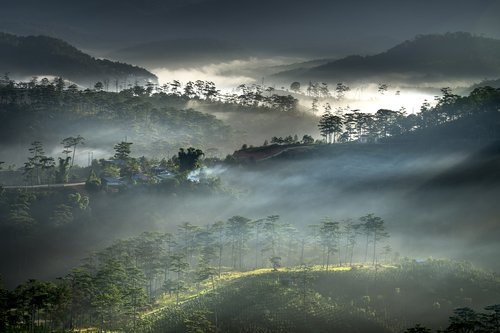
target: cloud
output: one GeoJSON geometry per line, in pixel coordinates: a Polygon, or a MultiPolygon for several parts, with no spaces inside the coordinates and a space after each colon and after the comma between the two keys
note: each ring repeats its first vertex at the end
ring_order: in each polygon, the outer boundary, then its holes
{"type": "Polygon", "coordinates": [[[297,59],[293,59],[284,57],[266,58],[260,58],[254,57],[247,60],[242,59],[183,68],[176,68],[166,67],[153,69],[152,72],[158,76],[160,84],[164,84],[173,80],[178,80],[184,83],[198,80],[213,81],[219,89],[230,90],[241,84],[254,83],[264,76],[269,67],[286,64],[297,59]]]}

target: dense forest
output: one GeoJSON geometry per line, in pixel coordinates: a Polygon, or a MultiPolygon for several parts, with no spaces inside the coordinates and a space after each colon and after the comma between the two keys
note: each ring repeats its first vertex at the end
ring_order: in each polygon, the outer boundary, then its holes
{"type": "MultiPolygon", "coordinates": [[[[118,93],[108,92],[106,86],[101,82],[96,83],[94,89],[80,90],[75,84],[69,84],[60,77],[53,80],[33,78],[30,82],[15,82],[6,76],[0,82],[1,124],[1,137],[3,145],[16,144],[25,144],[36,140],[44,142],[46,146],[54,147],[62,138],[78,134],[91,139],[96,149],[106,149],[126,137],[133,139],[136,147],[143,155],[156,156],[163,154],[173,155],[180,147],[195,146],[204,149],[215,149],[218,155],[232,151],[236,145],[244,143],[247,135],[236,127],[232,128],[215,116],[211,110],[234,112],[240,114],[246,110],[253,114],[261,114],[265,119],[260,120],[259,115],[255,116],[256,127],[270,117],[283,118],[283,121],[303,123],[309,121],[314,128],[314,120],[297,113],[297,100],[289,95],[284,96],[269,92],[265,94],[260,88],[248,89],[243,84],[241,94],[221,94],[213,82],[205,81],[187,82],[183,87],[178,80],[161,86],[152,83],[145,86],[135,86],[122,90],[118,93]],[[192,109],[193,105],[206,111],[202,112],[192,109]],[[17,130],[20,126],[24,129],[21,134],[17,130]]],[[[235,123],[241,117],[234,115],[235,123]]]]}

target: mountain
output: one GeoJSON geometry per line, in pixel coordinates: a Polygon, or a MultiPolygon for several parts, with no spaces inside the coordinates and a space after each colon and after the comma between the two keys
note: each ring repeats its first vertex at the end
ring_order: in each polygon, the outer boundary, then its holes
{"type": "Polygon", "coordinates": [[[335,61],[335,59],[316,59],[318,60],[313,60],[282,65],[274,66],[267,68],[273,73],[278,73],[299,70],[311,69],[313,68],[324,65],[333,61],[335,61]]]}
{"type": "Polygon", "coordinates": [[[237,44],[215,39],[205,38],[182,38],[180,39],[171,39],[144,43],[112,52],[108,54],[109,58],[133,63],[152,68],[165,67],[174,65],[181,66],[227,61],[249,57],[248,52],[245,52],[243,48],[237,44]]]}
{"type": "Polygon", "coordinates": [[[23,37],[5,33],[0,33],[0,72],[7,73],[12,77],[19,78],[42,75],[62,77],[83,85],[91,85],[98,81],[126,81],[130,83],[150,80],[156,81],[157,77],[145,69],[120,62],[114,62],[104,59],[97,59],[81,51],[62,40],[44,36],[27,36],[23,37]]]}
{"type": "Polygon", "coordinates": [[[472,35],[468,33],[459,32],[440,35],[420,35],[413,39],[404,42],[384,52],[375,55],[367,56],[353,55],[312,68],[305,67],[276,74],[276,77],[295,79],[335,80],[388,79],[404,81],[420,81],[424,82],[454,79],[466,79],[490,77],[498,77],[500,73],[500,40],[472,35]]]}
{"type": "Polygon", "coordinates": [[[484,80],[480,82],[475,84],[468,88],[468,91],[471,91],[475,89],[480,87],[489,86],[495,88],[500,88],[500,78],[498,79],[484,80]]]}

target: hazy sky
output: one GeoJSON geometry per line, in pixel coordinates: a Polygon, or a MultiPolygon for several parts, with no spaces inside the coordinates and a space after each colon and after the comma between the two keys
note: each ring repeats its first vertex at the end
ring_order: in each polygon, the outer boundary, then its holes
{"type": "Polygon", "coordinates": [[[496,0],[378,0],[359,0],[349,1],[315,0],[302,1],[288,0],[257,0],[249,1],[227,0],[150,0],[139,1],[123,0],[96,0],[78,1],[56,0],[36,0],[14,1],[1,0],[0,30],[25,34],[47,34],[65,39],[85,49],[106,50],[154,40],[188,37],[208,37],[231,41],[253,50],[277,52],[291,55],[336,56],[354,52],[363,53],[377,52],[418,34],[466,31],[500,38],[500,1],[496,0]]]}

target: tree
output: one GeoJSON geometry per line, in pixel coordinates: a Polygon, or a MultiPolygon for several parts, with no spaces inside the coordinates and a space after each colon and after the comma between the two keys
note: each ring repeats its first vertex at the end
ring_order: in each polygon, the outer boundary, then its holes
{"type": "Polygon", "coordinates": [[[185,86],[184,89],[184,95],[189,98],[191,98],[195,96],[196,94],[194,90],[194,85],[192,81],[188,81],[185,86]]]}
{"type": "Polygon", "coordinates": [[[265,220],[263,225],[264,237],[264,245],[262,249],[262,253],[270,252],[270,258],[279,257],[280,251],[279,252],[280,242],[280,236],[281,238],[280,232],[281,226],[279,222],[280,216],[278,215],[269,215],[265,220]]]}
{"type": "Polygon", "coordinates": [[[450,317],[450,323],[445,332],[456,333],[468,333],[477,332],[477,329],[482,326],[477,313],[473,309],[466,307],[458,308],[453,311],[453,316],[450,317]]]}
{"type": "Polygon", "coordinates": [[[331,97],[330,90],[329,92],[328,84],[326,83],[321,83],[321,86],[318,87],[318,90],[320,97],[325,98],[331,97]]]}
{"type": "Polygon", "coordinates": [[[15,299],[17,304],[16,305],[23,313],[27,314],[29,332],[35,332],[37,323],[36,318],[40,319],[40,312],[48,306],[51,289],[55,287],[52,283],[39,281],[37,280],[31,279],[20,285],[14,290],[15,299]]]}
{"type": "Polygon", "coordinates": [[[302,141],[303,144],[310,144],[314,143],[314,138],[311,136],[306,134],[306,135],[303,136],[302,141]]]}
{"type": "Polygon", "coordinates": [[[212,284],[212,288],[215,289],[214,277],[217,273],[217,270],[212,266],[213,261],[217,256],[216,249],[217,251],[216,235],[212,233],[212,228],[208,228],[201,231],[196,234],[196,241],[199,247],[199,260],[197,272],[197,282],[206,281],[204,280],[210,279],[212,284]]]}
{"type": "Polygon", "coordinates": [[[97,176],[94,170],[92,168],[89,173],[89,175],[86,181],[85,186],[88,191],[95,192],[99,191],[99,190],[101,187],[101,181],[97,176]]]}
{"type": "Polygon", "coordinates": [[[326,271],[328,271],[330,260],[330,255],[338,252],[339,224],[328,217],[326,217],[321,220],[320,229],[320,240],[322,245],[326,251],[326,271]]]}
{"type": "Polygon", "coordinates": [[[325,139],[326,143],[335,143],[337,134],[341,132],[342,128],[342,119],[338,116],[331,114],[331,108],[328,103],[325,106],[325,112],[320,118],[318,126],[322,135],[325,139]]]}
{"type": "Polygon", "coordinates": [[[313,113],[317,113],[319,111],[318,106],[318,99],[313,97],[311,106],[311,110],[313,113]]]}
{"type": "Polygon", "coordinates": [[[357,243],[357,236],[361,227],[361,224],[354,224],[352,219],[348,219],[344,222],[343,229],[343,233],[345,240],[345,257],[344,261],[347,262],[352,266],[355,247],[357,243]]]}
{"type": "Polygon", "coordinates": [[[215,83],[211,81],[206,81],[203,87],[203,94],[206,100],[214,100],[219,95],[220,91],[218,90],[217,89],[215,83]]]}
{"type": "Polygon", "coordinates": [[[378,86],[378,92],[383,95],[384,95],[386,91],[387,92],[389,86],[388,85],[384,83],[380,83],[378,86]]]}
{"type": "Polygon", "coordinates": [[[145,279],[144,275],[142,271],[136,267],[132,265],[133,266],[126,267],[125,270],[126,275],[124,289],[125,293],[124,294],[123,305],[125,309],[125,314],[132,317],[132,328],[134,332],[136,328],[136,323],[139,316],[141,308],[146,304],[147,296],[145,292],[143,287],[145,279]]]}
{"type": "Polygon", "coordinates": [[[37,184],[41,184],[41,173],[44,162],[47,158],[44,151],[42,143],[39,141],[35,141],[31,143],[31,147],[28,149],[31,155],[28,159],[24,166],[24,174],[29,176],[32,184],[33,173],[34,171],[37,180],[37,184]]]}
{"type": "Polygon", "coordinates": [[[169,82],[170,88],[170,89],[173,95],[177,95],[180,94],[181,83],[177,80],[173,80],[170,84],[169,82]]]}
{"type": "Polygon", "coordinates": [[[178,226],[179,235],[182,241],[179,243],[180,249],[183,253],[189,265],[192,266],[192,260],[194,251],[195,253],[196,238],[197,234],[200,230],[199,227],[188,222],[185,222],[178,226]]]}
{"type": "Polygon", "coordinates": [[[117,144],[114,146],[115,154],[113,158],[116,160],[122,161],[126,162],[130,157],[131,149],[131,145],[134,143],[122,141],[121,142],[117,144]]]}
{"type": "Polygon", "coordinates": [[[226,224],[227,234],[231,244],[231,256],[233,268],[237,269],[237,267],[241,270],[243,266],[243,254],[249,234],[251,220],[245,217],[239,216],[234,216],[229,218],[226,224]]]}
{"type": "Polygon", "coordinates": [[[222,257],[225,241],[225,222],[223,221],[218,221],[211,226],[211,231],[214,235],[214,245],[216,249],[217,257],[217,265],[218,267],[217,272],[220,279],[221,274],[222,264],[222,257]]]}
{"type": "Polygon", "coordinates": [[[138,262],[137,267],[140,268],[147,283],[147,293],[149,301],[153,301],[154,292],[153,283],[155,278],[162,268],[162,263],[161,261],[163,253],[163,246],[164,236],[161,234],[153,232],[143,232],[138,238],[135,245],[134,253],[138,262]]]}
{"type": "Polygon", "coordinates": [[[71,159],[70,157],[62,158],[59,157],[58,162],[58,167],[56,171],[56,183],[66,183],[68,182],[69,174],[69,162],[71,159]]]}
{"type": "Polygon", "coordinates": [[[70,137],[63,139],[61,143],[66,150],[70,148],[74,149],[73,150],[72,152],[71,167],[73,167],[76,150],[76,147],[81,144],[85,144],[85,139],[81,136],[79,135],[75,137],[70,137]]]}
{"type": "Polygon", "coordinates": [[[103,83],[99,81],[100,82],[95,83],[94,88],[97,92],[98,90],[98,92],[103,90],[104,85],[103,83]]]}
{"type": "Polygon", "coordinates": [[[346,92],[347,92],[351,89],[348,86],[340,82],[341,83],[337,83],[337,85],[335,89],[336,95],[337,100],[341,101],[344,97],[346,92]]]}
{"type": "Polygon", "coordinates": [[[483,315],[483,319],[482,322],[486,329],[490,330],[490,332],[500,333],[500,304],[494,304],[496,305],[491,305],[484,308],[490,313],[488,313],[483,315]]]}
{"type": "Polygon", "coordinates": [[[291,91],[295,93],[300,93],[301,86],[300,82],[294,81],[296,82],[291,83],[290,88],[291,91]]]}
{"type": "Polygon", "coordinates": [[[382,218],[378,217],[373,214],[368,214],[368,215],[361,217],[360,220],[363,224],[363,228],[367,239],[366,244],[365,261],[367,260],[368,244],[371,240],[373,247],[373,258],[372,263],[375,267],[376,257],[376,248],[377,242],[384,238],[390,237],[389,235],[385,230],[384,221],[382,218]]]}
{"type": "Polygon", "coordinates": [[[95,308],[97,314],[100,320],[100,328],[110,330],[118,321],[118,317],[123,314],[123,306],[125,302],[124,293],[125,295],[126,275],[124,264],[114,258],[110,258],[103,263],[97,270],[94,280],[96,291],[92,300],[92,304],[95,308]]]}
{"type": "Polygon", "coordinates": [[[179,171],[182,172],[191,171],[196,169],[200,167],[200,159],[204,154],[202,150],[191,147],[186,150],[181,147],[178,153],[179,165],[179,171]]]}
{"type": "Polygon", "coordinates": [[[278,256],[274,256],[269,259],[271,263],[273,271],[277,271],[281,266],[281,260],[282,258],[278,256]]]}
{"type": "Polygon", "coordinates": [[[179,303],[179,299],[180,293],[184,288],[183,280],[182,278],[185,272],[189,266],[185,259],[184,255],[180,254],[174,254],[170,257],[171,265],[171,270],[177,274],[176,285],[176,301],[177,305],[179,303]]]}
{"type": "Polygon", "coordinates": [[[331,121],[330,122],[332,114],[327,110],[325,110],[324,114],[321,116],[318,125],[320,132],[321,136],[325,137],[324,138],[325,143],[330,143],[330,137],[333,132],[333,129],[331,121]]]}
{"type": "Polygon", "coordinates": [[[376,128],[379,133],[379,136],[383,137],[383,138],[387,137],[390,132],[392,127],[397,119],[398,113],[399,112],[395,111],[384,109],[380,109],[376,112],[375,117],[375,124],[376,128]]]}

